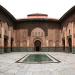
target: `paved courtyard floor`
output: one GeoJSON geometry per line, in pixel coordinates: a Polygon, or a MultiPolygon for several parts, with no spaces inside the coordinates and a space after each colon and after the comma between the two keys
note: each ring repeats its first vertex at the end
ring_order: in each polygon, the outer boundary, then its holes
{"type": "Polygon", "coordinates": [[[37,52],[14,52],[10,53],[0,54],[0,75],[75,75],[75,54],[68,53],[58,52],[38,52],[38,53],[49,54],[62,62],[58,63],[47,63],[43,64],[45,63],[41,64],[29,64],[25,63],[27,64],[23,63],[15,63],[16,61],[28,54],[34,54],[32,53],[36,54],[37,52]]]}

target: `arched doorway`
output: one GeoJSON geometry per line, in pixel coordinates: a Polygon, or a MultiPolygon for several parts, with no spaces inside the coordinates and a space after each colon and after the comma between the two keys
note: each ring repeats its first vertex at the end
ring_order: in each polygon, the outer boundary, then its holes
{"type": "Polygon", "coordinates": [[[34,43],[34,50],[36,51],[40,51],[41,49],[41,42],[38,40],[37,39],[34,43]]]}
{"type": "Polygon", "coordinates": [[[65,38],[62,38],[62,40],[63,50],[65,53],[65,38]]]}
{"type": "Polygon", "coordinates": [[[4,36],[4,53],[8,52],[7,51],[8,45],[8,36],[4,36]]]}
{"type": "Polygon", "coordinates": [[[72,52],[72,38],[70,36],[68,39],[69,48],[69,52],[72,52]]]}
{"type": "Polygon", "coordinates": [[[13,42],[13,38],[11,38],[11,53],[13,51],[12,48],[13,42]]]}

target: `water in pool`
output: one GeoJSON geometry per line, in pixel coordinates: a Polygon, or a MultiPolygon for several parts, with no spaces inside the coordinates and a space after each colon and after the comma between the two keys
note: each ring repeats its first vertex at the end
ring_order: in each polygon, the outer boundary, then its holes
{"type": "Polygon", "coordinates": [[[44,54],[30,54],[26,56],[25,56],[18,61],[16,62],[21,63],[28,63],[32,64],[37,63],[58,63],[59,61],[50,55],[44,54]]]}
{"type": "Polygon", "coordinates": [[[23,62],[43,62],[48,61],[52,61],[47,55],[43,54],[32,54],[28,56],[23,62]]]}

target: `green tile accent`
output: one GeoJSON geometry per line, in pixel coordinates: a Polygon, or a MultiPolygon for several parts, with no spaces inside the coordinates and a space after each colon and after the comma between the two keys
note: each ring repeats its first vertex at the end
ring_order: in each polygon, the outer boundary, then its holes
{"type": "Polygon", "coordinates": [[[4,53],[4,48],[0,48],[0,54],[4,53]]]}
{"type": "MultiPolygon", "coordinates": [[[[49,47],[42,47],[40,51],[41,52],[63,52],[63,49],[59,47],[58,48],[52,47],[53,48],[49,47]]],[[[34,52],[35,51],[33,47],[32,48],[28,47],[30,48],[13,48],[12,51],[15,52],[34,52]]]]}
{"type": "Polygon", "coordinates": [[[72,48],[72,53],[75,54],[75,47],[72,48]]]}

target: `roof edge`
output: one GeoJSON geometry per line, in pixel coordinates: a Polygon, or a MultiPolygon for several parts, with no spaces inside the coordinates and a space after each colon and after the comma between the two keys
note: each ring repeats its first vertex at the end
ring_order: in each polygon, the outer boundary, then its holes
{"type": "Polygon", "coordinates": [[[38,13],[35,13],[31,14],[26,15],[28,16],[49,16],[46,14],[38,13]]]}
{"type": "Polygon", "coordinates": [[[61,22],[65,20],[67,18],[73,13],[74,13],[75,9],[75,5],[67,11],[59,20],[61,22]]]}
{"type": "Polygon", "coordinates": [[[14,16],[5,8],[1,5],[0,6],[0,11],[6,14],[4,15],[8,17],[13,21],[16,22],[16,20],[14,16]]]}

